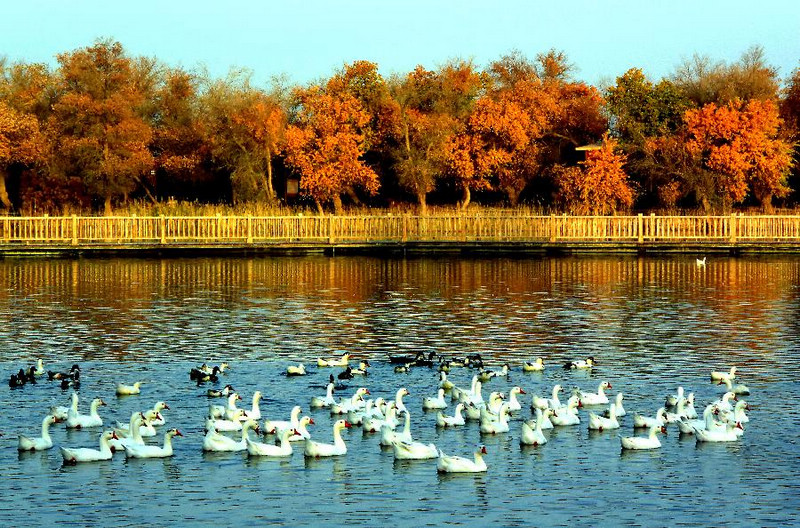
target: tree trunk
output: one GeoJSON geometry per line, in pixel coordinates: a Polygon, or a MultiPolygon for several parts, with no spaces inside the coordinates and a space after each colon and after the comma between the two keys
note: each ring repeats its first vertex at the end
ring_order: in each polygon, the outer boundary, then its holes
{"type": "Polygon", "coordinates": [[[104,212],[105,216],[111,216],[112,214],[112,198],[110,194],[107,194],[105,198],[104,207],[104,212]]]}
{"type": "Polygon", "coordinates": [[[341,196],[337,194],[333,196],[334,214],[339,215],[341,215],[343,211],[343,207],[341,197],[341,196]]]}
{"type": "Polygon", "coordinates": [[[772,193],[768,193],[761,198],[761,202],[764,213],[770,215],[774,213],[774,209],[772,205],[772,193]]]}
{"type": "Polygon", "coordinates": [[[262,184],[266,193],[269,204],[275,202],[275,193],[274,189],[272,185],[272,181],[273,171],[271,163],[271,152],[267,149],[266,160],[266,165],[267,173],[265,177],[262,173],[262,184]]]}
{"type": "Polygon", "coordinates": [[[324,216],[324,211],[322,203],[319,200],[315,198],[314,200],[317,208],[317,210],[320,215],[320,216],[324,216]]]}
{"type": "Polygon", "coordinates": [[[462,192],[462,201],[460,206],[462,210],[466,210],[471,200],[471,193],[468,185],[464,184],[462,192]]]}
{"type": "Polygon", "coordinates": [[[361,206],[363,204],[362,203],[359,198],[352,186],[348,186],[344,189],[346,193],[353,203],[353,204],[357,206],[361,206]]]}
{"type": "Polygon", "coordinates": [[[518,203],[519,199],[519,193],[516,189],[509,187],[507,190],[507,196],[512,207],[516,207],[518,203]]]}
{"type": "Polygon", "coordinates": [[[6,169],[0,169],[0,203],[7,209],[12,209],[13,205],[8,194],[6,185],[7,173],[6,169]]]}
{"type": "Polygon", "coordinates": [[[426,194],[424,191],[418,191],[417,194],[418,207],[420,216],[423,216],[427,215],[427,211],[426,194]]]}

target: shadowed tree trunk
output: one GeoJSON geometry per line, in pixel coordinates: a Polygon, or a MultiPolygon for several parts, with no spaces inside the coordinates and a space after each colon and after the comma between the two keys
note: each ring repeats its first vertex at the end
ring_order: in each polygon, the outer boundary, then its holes
{"type": "Polygon", "coordinates": [[[10,200],[7,190],[6,184],[7,174],[7,170],[0,169],[0,203],[7,209],[12,209],[13,205],[10,200]]]}

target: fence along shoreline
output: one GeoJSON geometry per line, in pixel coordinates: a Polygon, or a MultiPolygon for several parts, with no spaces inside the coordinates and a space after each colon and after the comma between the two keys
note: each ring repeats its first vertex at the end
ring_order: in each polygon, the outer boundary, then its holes
{"type": "Polygon", "coordinates": [[[171,252],[194,253],[248,253],[421,252],[617,252],[651,253],[678,252],[742,253],[747,252],[800,252],[800,215],[731,215],[681,216],[660,215],[596,216],[487,214],[465,214],[344,216],[132,216],[82,217],[76,216],[0,217],[0,254],[107,254],[122,253],[128,255],[171,252]]]}

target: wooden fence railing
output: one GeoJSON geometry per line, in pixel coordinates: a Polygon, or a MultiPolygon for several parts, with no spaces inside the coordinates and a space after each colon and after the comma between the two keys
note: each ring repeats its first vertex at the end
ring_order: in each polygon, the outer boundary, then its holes
{"type": "Polygon", "coordinates": [[[245,216],[180,217],[76,217],[0,217],[0,246],[17,245],[40,245],[73,246],[102,244],[121,245],[224,245],[313,243],[318,244],[349,244],[428,242],[445,242],[616,243],[681,243],[736,244],[742,242],[765,242],[800,243],[800,215],[761,216],[729,215],[707,216],[668,216],[646,215],[624,216],[573,216],[559,215],[537,216],[479,214],[474,216],[464,215],[299,216],[267,217],[245,216]]]}

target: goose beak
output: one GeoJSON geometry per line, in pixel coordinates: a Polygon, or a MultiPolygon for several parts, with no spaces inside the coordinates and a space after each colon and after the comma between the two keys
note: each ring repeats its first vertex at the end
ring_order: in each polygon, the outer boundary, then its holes
{"type": "Polygon", "coordinates": [[[312,417],[309,421],[310,426],[311,425],[315,425],[315,422],[312,417]]]}
{"type": "Polygon", "coordinates": [[[112,435],[111,438],[114,439],[119,440],[119,439],[115,431],[112,431],[112,435]]]}
{"type": "Polygon", "coordinates": [[[520,394],[527,394],[521,387],[520,389],[520,394]]]}
{"type": "Polygon", "coordinates": [[[170,410],[169,404],[168,406],[165,402],[164,407],[164,409],[169,410],[170,410]]]}
{"type": "Polygon", "coordinates": [[[176,429],[175,436],[184,436],[180,431],[176,429]]]}
{"type": "Polygon", "coordinates": [[[345,420],[344,423],[345,428],[351,428],[352,426],[349,422],[345,420]]]}
{"type": "Polygon", "coordinates": [[[481,448],[481,453],[483,454],[487,454],[487,452],[486,447],[482,445],[481,448]]]}

